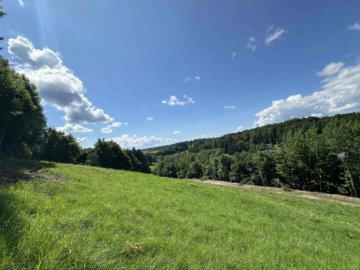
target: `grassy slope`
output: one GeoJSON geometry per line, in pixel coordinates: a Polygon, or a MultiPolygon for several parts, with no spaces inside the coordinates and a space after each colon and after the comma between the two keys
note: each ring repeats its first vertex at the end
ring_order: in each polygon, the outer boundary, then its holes
{"type": "Polygon", "coordinates": [[[360,208],[283,195],[224,187],[206,185],[190,181],[161,178],[151,175],[89,167],[57,164],[43,169],[64,176],[70,180],[32,181],[0,186],[0,269],[260,269],[360,269],[360,264],[360,208]]]}

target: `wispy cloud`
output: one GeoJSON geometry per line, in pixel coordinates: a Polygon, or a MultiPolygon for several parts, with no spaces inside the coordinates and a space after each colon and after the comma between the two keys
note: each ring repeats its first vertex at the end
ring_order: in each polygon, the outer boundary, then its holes
{"type": "Polygon", "coordinates": [[[354,25],[350,25],[348,28],[348,30],[360,30],[360,25],[357,21],[354,25]]]}
{"type": "Polygon", "coordinates": [[[128,125],[128,123],[126,122],[123,123],[119,122],[115,122],[109,125],[104,128],[101,129],[101,133],[111,133],[113,132],[113,128],[115,128],[120,127],[124,125],[128,125]]]}
{"type": "Polygon", "coordinates": [[[85,137],[81,137],[83,138],[77,138],[76,140],[80,143],[87,142],[87,138],[85,137]]]}
{"type": "MultiPolygon", "coordinates": [[[[268,124],[280,122],[293,118],[307,117],[312,115],[317,116],[327,116],[336,114],[356,111],[360,111],[360,63],[353,66],[343,67],[339,70],[340,65],[336,68],[330,68],[321,75],[327,76],[323,81],[322,91],[318,91],[308,96],[303,96],[299,94],[290,96],[286,99],[284,99],[273,101],[271,106],[257,113],[256,116],[260,118],[254,123],[254,126],[262,126],[268,124]]],[[[327,67],[331,66],[334,63],[330,63],[327,67]]]]}
{"type": "Polygon", "coordinates": [[[184,95],[185,100],[180,100],[175,96],[170,96],[170,99],[168,100],[163,100],[162,103],[171,106],[178,105],[183,106],[181,105],[192,104],[196,102],[191,98],[186,95],[184,95]]]}
{"type": "Polygon", "coordinates": [[[106,127],[101,129],[101,133],[105,133],[108,134],[113,132],[113,129],[109,126],[106,127]]]}
{"type": "Polygon", "coordinates": [[[228,105],[223,108],[228,109],[235,109],[236,107],[237,106],[232,106],[228,105]]]}
{"type": "Polygon", "coordinates": [[[266,31],[266,33],[270,32],[274,27],[274,25],[269,25],[266,31]]]}
{"type": "MultiPolygon", "coordinates": [[[[185,80],[185,82],[190,82],[188,81],[192,80],[192,77],[187,77],[185,80]]],[[[195,76],[194,79],[196,80],[200,80],[200,77],[199,76],[195,76]]]]}
{"type": "Polygon", "coordinates": [[[173,134],[175,134],[173,135],[180,134],[182,133],[179,131],[174,131],[173,134]]]}
{"type": "Polygon", "coordinates": [[[80,132],[93,132],[93,130],[82,126],[78,124],[74,124],[66,123],[65,126],[61,127],[56,127],[55,129],[59,131],[66,132],[75,132],[73,133],[80,132]]]}
{"type": "Polygon", "coordinates": [[[23,7],[25,4],[22,0],[18,0],[19,4],[23,7]]]}
{"type": "Polygon", "coordinates": [[[250,37],[248,43],[247,42],[246,47],[252,49],[250,50],[254,51],[256,50],[256,46],[254,44],[256,41],[255,37],[250,37]]]}
{"type": "Polygon", "coordinates": [[[281,38],[281,37],[285,32],[286,34],[286,30],[284,29],[277,28],[274,32],[270,33],[271,32],[267,31],[268,33],[268,35],[266,39],[265,40],[265,44],[268,45],[272,42],[280,38],[281,38]]]}
{"type": "Polygon", "coordinates": [[[243,130],[244,128],[242,126],[238,126],[240,127],[237,127],[236,131],[238,132],[243,130]]]}
{"type": "Polygon", "coordinates": [[[338,62],[340,63],[331,63],[325,67],[322,71],[315,73],[319,76],[331,76],[337,73],[342,69],[345,64],[342,62],[338,62]]]}
{"type": "Polygon", "coordinates": [[[152,117],[148,117],[147,120],[149,121],[153,121],[155,119],[152,117]]]}
{"type": "Polygon", "coordinates": [[[237,53],[233,52],[231,58],[232,59],[234,59],[236,57],[237,53]]]}

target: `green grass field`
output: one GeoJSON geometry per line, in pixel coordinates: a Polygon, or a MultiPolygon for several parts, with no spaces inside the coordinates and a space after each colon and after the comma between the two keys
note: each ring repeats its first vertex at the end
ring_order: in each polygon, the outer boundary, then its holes
{"type": "Polygon", "coordinates": [[[154,163],[149,167],[152,173],[153,172],[154,172],[158,164],[159,163],[154,163]]]}
{"type": "Polygon", "coordinates": [[[32,176],[41,180],[28,180],[13,184],[0,184],[0,269],[235,269],[360,269],[360,208],[333,203],[293,197],[289,194],[279,194],[228,187],[214,186],[186,180],[167,179],[145,174],[83,166],[13,161],[0,161],[0,168],[6,171],[0,178],[9,178],[12,170],[16,170],[15,176],[25,178],[27,169],[34,167],[43,168],[32,176]]]}

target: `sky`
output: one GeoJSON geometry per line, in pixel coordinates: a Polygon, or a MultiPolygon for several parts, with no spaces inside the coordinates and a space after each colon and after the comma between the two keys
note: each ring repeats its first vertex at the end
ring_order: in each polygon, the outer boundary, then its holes
{"type": "Polygon", "coordinates": [[[311,116],[329,116],[337,114],[360,111],[360,2],[344,0],[291,1],[259,0],[230,1],[174,0],[4,0],[1,5],[8,15],[0,20],[0,33],[5,39],[1,44],[4,48],[0,53],[4,57],[10,59],[11,64],[17,71],[26,75],[38,88],[49,126],[74,135],[83,147],[92,147],[98,138],[116,141],[123,148],[146,148],[194,139],[215,137],[286,120],[311,116]]]}

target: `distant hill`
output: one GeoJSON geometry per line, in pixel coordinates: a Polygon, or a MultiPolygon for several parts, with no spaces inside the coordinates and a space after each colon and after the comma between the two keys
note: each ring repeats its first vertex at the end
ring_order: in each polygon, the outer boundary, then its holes
{"type": "Polygon", "coordinates": [[[256,128],[235,133],[231,133],[217,138],[199,139],[177,143],[169,145],[144,149],[143,152],[150,153],[156,156],[165,156],[187,151],[193,153],[197,153],[202,150],[217,149],[223,149],[226,154],[232,155],[238,152],[256,150],[265,150],[268,144],[276,145],[276,144],[281,143],[282,138],[287,132],[291,131],[295,132],[302,129],[304,132],[315,126],[320,134],[324,127],[333,119],[338,119],[345,122],[352,121],[360,121],[360,113],[356,112],[351,113],[334,115],[336,116],[318,118],[318,117],[297,118],[286,121],[280,123],[272,124],[256,128]]]}

